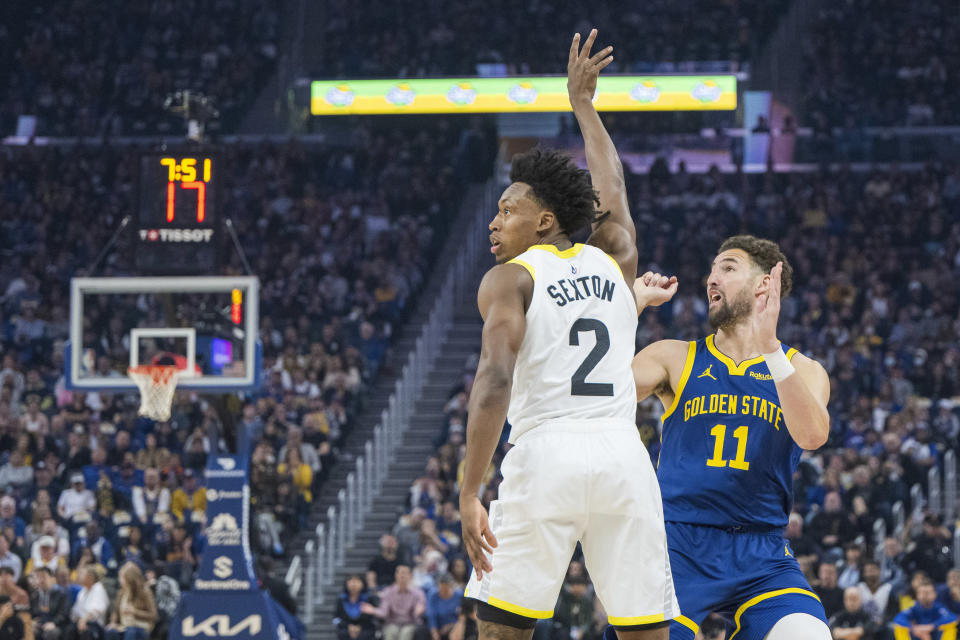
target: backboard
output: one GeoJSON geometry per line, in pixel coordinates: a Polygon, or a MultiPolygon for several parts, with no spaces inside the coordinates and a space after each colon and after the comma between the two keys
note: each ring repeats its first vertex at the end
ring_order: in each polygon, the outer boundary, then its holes
{"type": "Polygon", "coordinates": [[[208,392],[230,392],[249,391],[259,387],[262,351],[259,341],[259,282],[256,277],[200,276],[196,277],[134,277],[74,278],[71,282],[70,318],[70,338],[65,347],[64,368],[68,388],[76,390],[136,391],[137,387],[126,373],[129,367],[144,364],[176,364],[182,371],[177,387],[181,389],[208,392]]]}

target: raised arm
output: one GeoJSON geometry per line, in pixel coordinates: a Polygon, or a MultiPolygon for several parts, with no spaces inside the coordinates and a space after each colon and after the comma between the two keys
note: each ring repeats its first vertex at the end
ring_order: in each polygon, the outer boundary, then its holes
{"type": "Polygon", "coordinates": [[[628,284],[632,286],[637,269],[636,229],[630,214],[622,165],[612,140],[608,134],[592,102],[596,89],[599,72],[613,61],[611,45],[591,56],[591,50],[597,35],[597,30],[593,29],[580,49],[580,33],[574,36],[569,52],[567,85],[570,102],[584,138],[587,161],[593,185],[599,196],[601,214],[595,223],[588,243],[602,249],[617,261],[628,284]]]}
{"type": "Polygon", "coordinates": [[[800,354],[795,354],[792,361],[788,361],[776,336],[776,331],[780,307],[782,263],[778,262],[770,272],[767,286],[758,292],[755,301],[757,312],[754,316],[754,332],[759,342],[759,347],[774,379],[787,430],[798,446],[807,450],[815,450],[824,445],[829,437],[830,421],[827,407],[830,393],[829,377],[822,365],[800,354]]]}
{"type": "Polygon", "coordinates": [[[479,499],[483,476],[491,461],[507,416],[515,363],[526,329],[525,302],[532,293],[533,281],[526,269],[516,264],[503,264],[493,268],[484,277],[478,290],[478,306],[484,321],[480,358],[469,402],[464,476],[460,496],[460,509],[464,543],[479,579],[493,569],[484,552],[491,553],[497,543],[488,523],[487,514],[479,499]]]}

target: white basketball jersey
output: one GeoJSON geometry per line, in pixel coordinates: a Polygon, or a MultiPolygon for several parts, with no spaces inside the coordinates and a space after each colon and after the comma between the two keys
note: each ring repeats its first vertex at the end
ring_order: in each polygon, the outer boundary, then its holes
{"type": "Polygon", "coordinates": [[[508,419],[512,426],[510,442],[543,422],[559,420],[616,419],[635,420],[637,399],[631,364],[634,355],[637,315],[634,298],[617,264],[608,254],[593,246],[577,244],[562,252],[552,245],[535,245],[511,261],[526,268],[534,279],[533,293],[526,314],[526,331],[516,362],[508,419]]]}

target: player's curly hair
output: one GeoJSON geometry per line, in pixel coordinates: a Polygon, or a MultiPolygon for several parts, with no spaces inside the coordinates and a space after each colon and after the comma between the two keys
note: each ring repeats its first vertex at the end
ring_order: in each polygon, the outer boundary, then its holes
{"type": "Polygon", "coordinates": [[[531,186],[531,197],[542,207],[553,212],[562,231],[569,235],[592,223],[598,215],[599,198],[593,187],[588,173],[575,165],[571,158],[556,150],[535,148],[530,151],[513,156],[510,176],[511,182],[523,182],[531,186]]]}
{"type": "Polygon", "coordinates": [[[731,249],[739,249],[748,254],[754,264],[768,274],[779,261],[783,263],[781,278],[781,298],[787,297],[792,289],[792,281],[793,269],[789,262],[777,243],[750,235],[738,235],[726,239],[719,248],[718,254],[731,249]]]}

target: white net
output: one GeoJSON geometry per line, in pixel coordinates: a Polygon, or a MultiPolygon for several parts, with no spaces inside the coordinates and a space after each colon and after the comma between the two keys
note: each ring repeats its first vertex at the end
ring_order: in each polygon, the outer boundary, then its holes
{"type": "Polygon", "coordinates": [[[181,371],[176,365],[142,365],[128,368],[128,374],[140,388],[141,402],[139,414],[157,421],[165,421],[170,419],[173,398],[181,371]]]}

